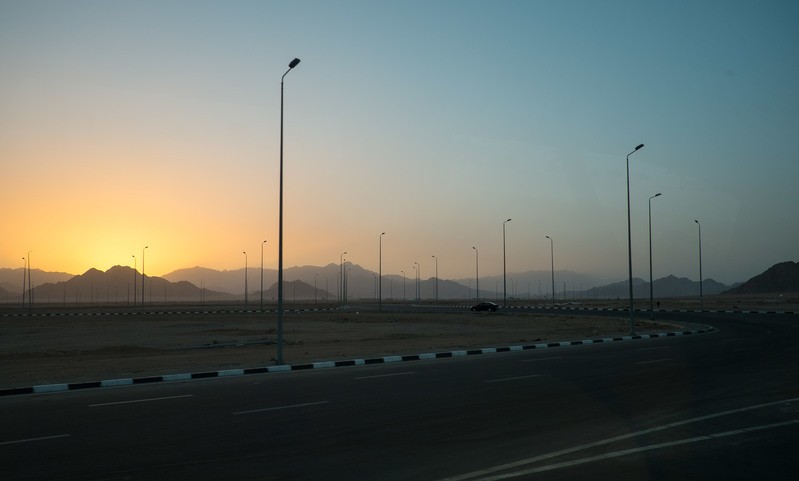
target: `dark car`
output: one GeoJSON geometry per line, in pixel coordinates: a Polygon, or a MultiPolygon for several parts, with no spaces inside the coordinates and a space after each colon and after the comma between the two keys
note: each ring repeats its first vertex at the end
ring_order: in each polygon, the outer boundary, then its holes
{"type": "Polygon", "coordinates": [[[470,308],[471,311],[487,311],[496,312],[498,308],[497,304],[493,302],[482,302],[475,305],[470,308]]]}

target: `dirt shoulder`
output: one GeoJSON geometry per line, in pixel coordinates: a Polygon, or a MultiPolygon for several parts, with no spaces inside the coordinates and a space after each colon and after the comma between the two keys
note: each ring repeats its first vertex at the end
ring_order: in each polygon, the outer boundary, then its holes
{"type": "MultiPolygon", "coordinates": [[[[231,313],[223,314],[122,315],[0,318],[0,388],[67,382],[74,382],[253,367],[272,365],[276,352],[276,319],[273,313],[254,314],[231,313]]],[[[582,316],[553,315],[529,312],[509,313],[359,313],[348,311],[288,313],[284,316],[284,362],[291,364],[328,360],[338,360],[516,345],[624,335],[629,331],[629,319],[582,316]]],[[[676,329],[674,325],[639,321],[636,332],[659,332],[676,329]]]]}

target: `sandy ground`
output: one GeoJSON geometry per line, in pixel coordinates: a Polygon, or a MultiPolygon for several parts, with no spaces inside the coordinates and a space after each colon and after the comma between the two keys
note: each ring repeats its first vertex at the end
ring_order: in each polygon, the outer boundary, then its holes
{"type": "MultiPolygon", "coordinates": [[[[0,317],[0,388],[53,383],[86,381],[178,373],[211,371],[272,365],[276,356],[276,318],[274,313],[255,314],[232,313],[228,314],[117,315],[46,317],[0,317]]],[[[629,320],[623,317],[614,319],[585,316],[552,315],[526,312],[413,314],[409,313],[357,313],[353,311],[326,311],[322,312],[287,312],[284,317],[284,361],[289,364],[315,361],[366,358],[390,355],[447,351],[469,348],[496,347],[539,342],[617,336],[628,332],[629,320]]],[[[674,325],[656,324],[640,320],[636,331],[650,332],[674,329],[674,325]]]]}

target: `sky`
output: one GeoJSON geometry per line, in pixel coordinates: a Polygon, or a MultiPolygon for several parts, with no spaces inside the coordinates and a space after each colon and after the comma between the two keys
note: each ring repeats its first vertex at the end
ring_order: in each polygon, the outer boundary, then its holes
{"type": "Polygon", "coordinates": [[[649,278],[649,196],[663,194],[651,200],[653,276],[699,277],[699,219],[703,277],[727,283],[746,280],[776,263],[799,258],[799,211],[796,207],[799,166],[795,141],[799,126],[799,3],[791,1],[362,1],[84,1],[0,1],[0,267],[22,267],[26,256],[34,268],[75,274],[145,261],[148,276],[196,265],[223,270],[259,265],[262,247],[265,268],[276,268],[278,256],[280,81],[293,57],[302,61],[284,80],[284,266],[321,265],[347,260],[378,271],[382,241],[382,273],[413,275],[416,261],[422,278],[433,277],[437,258],[440,278],[473,278],[478,254],[480,276],[512,272],[550,269],[550,235],[556,270],[571,270],[614,281],[628,278],[626,157],[639,143],[646,145],[629,157],[633,276],[649,278]]]}

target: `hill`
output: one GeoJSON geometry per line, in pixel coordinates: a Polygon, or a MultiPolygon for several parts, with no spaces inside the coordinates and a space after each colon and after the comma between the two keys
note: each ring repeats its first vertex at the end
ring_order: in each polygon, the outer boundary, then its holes
{"type": "MultiPolygon", "coordinates": [[[[66,281],[42,284],[33,288],[33,303],[90,304],[106,303],[123,304],[131,304],[141,302],[142,290],[142,275],[128,266],[115,266],[104,272],[92,268],[81,275],[75,276],[66,281]]],[[[145,276],[145,289],[144,294],[146,302],[192,301],[211,300],[229,300],[232,296],[202,288],[185,281],[174,283],[158,277],[145,276]]]]}
{"type": "Polygon", "coordinates": [[[740,285],[724,292],[724,294],[737,295],[762,294],[785,293],[799,293],[799,263],[791,261],[779,263],[774,265],[762,273],[752,278],[740,285]]]}
{"type": "MultiPolygon", "coordinates": [[[[21,267],[19,268],[0,268],[0,287],[12,294],[19,293],[21,297],[22,289],[22,282],[25,275],[23,272],[25,270],[21,267]]],[[[61,272],[48,272],[37,269],[31,269],[31,285],[35,287],[43,283],[65,281],[73,277],[75,275],[61,272]]]]}
{"type": "MultiPolygon", "coordinates": [[[[699,296],[699,282],[670,275],[653,281],[652,290],[655,298],[699,296]]],[[[588,297],[595,298],[629,298],[629,284],[626,280],[590,289],[588,297]]],[[[715,295],[721,293],[730,287],[711,279],[705,279],[702,286],[703,295],[715,295]]],[[[649,283],[639,278],[633,278],[633,298],[647,298],[650,294],[649,283]]]]}

